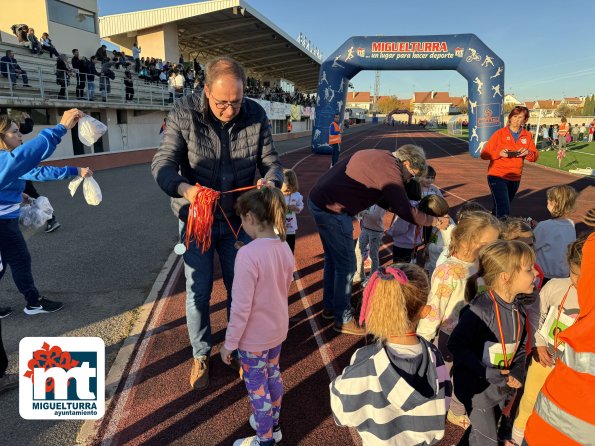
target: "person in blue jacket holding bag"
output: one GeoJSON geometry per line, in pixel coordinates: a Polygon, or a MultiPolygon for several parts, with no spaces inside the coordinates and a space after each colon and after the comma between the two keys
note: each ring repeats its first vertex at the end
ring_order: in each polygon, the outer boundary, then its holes
{"type": "MultiPolygon", "coordinates": [[[[42,130],[37,137],[23,144],[18,124],[5,115],[0,115],[0,255],[3,267],[0,271],[0,280],[9,265],[16,286],[26,299],[25,314],[30,315],[55,312],[63,307],[63,303],[53,301],[41,296],[34,283],[31,268],[31,258],[25,241],[19,227],[20,206],[22,201],[26,180],[41,181],[51,181],[64,179],[78,175],[88,178],[94,174],[89,168],[41,166],[37,165],[52,155],[64,135],[83,117],[84,113],[76,109],[65,111],[60,123],[55,127],[42,130]]],[[[7,316],[13,311],[8,307],[0,307],[0,319],[7,316]]]]}

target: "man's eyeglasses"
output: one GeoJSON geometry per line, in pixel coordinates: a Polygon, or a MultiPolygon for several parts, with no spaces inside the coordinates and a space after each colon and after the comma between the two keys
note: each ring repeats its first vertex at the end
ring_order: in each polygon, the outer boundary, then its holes
{"type": "Polygon", "coordinates": [[[233,109],[237,109],[241,107],[244,103],[244,98],[239,101],[235,101],[231,102],[227,101],[220,101],[215,98],[211,95],[211,97],[215,103],[215,107],[220,110],[224,110],[231,106],[233,109]]]}

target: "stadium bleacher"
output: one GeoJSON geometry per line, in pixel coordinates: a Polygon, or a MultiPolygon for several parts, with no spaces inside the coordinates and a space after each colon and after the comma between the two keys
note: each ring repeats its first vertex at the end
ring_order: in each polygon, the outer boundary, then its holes
{"type": "MultiPolygon", "coordinates": [[[[95,76],[95,102],[76,99],[76,76],[71,76],[69,85],[67,89],[67,100],[57,99],[60,87],[56,82],[56,58],[50,58],[47,52],[42,55],[31,54],[30,48],[0,41],[0,55],[4,56],[7,50],[12,50],[19,65],[28,74],[30,88],[23,87],[22,80],[19,76],[16,86],[12,86],[8,78],[0,75],[0,98],[3,104],[13,106],[33,106],[42,103],[49,106],[63,107],[70,107],[73,103],[82,102],[89,108],[104,108],[108,106],[117,104],[119,108],[162,110],[169,109],[169,93],[166,86],[155,84],[145,84],[144,80],[139,80],[137,74],[132,72],[135,93],[133,101],[129,102],[125,101],[124,69],[111,69],[115,74],[115,79],[111,81],[111,91],[107,97],[107,102],[102,102],[101,93],[99,89],[99,77],[95,76]]],[[[102,65],[97,62],[96,67],[99,72],[102,65]]]]}

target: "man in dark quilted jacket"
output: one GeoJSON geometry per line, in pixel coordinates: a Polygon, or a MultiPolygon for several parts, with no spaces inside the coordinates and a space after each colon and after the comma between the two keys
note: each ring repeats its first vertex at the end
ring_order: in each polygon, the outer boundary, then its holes
{"type": "MultiPolygon", "coordinates": [[[[283,180],[282,167],[275,149],[266,113],[257,102],[244,98],[246,75],[242,66],[231,58],[219,57],[207,63],[204,93],[185,96],[177,100],[167,119],[167,124],[161,144],[152,162],[152,173],[158,184],[171,199],[172,210],[179,219],[179,234],[182,242],[185,238],[189,204],[197,193],[196,183],[223,192],[254,184],[257,168],[261,178],[259,182],[281,187],[283,180]]],[[[203,389],[209,385],[208,363],[212,345],[209,306],[213,282],[213,259],[216,250],[220,260],[224,284],[227,290],[227,310],[229,315],[236,251],[236,234],[242,224],[233,207],[239,193],[223,194],[220,200],[221,209],[216,210],[211,234],[212,240],[210,248],[203,253],[201,245],[191,244],[184,254],[187,299],[186,304],[187,324],[193,351],[193,363],[189,382],[193,389],[203,389]]],[[[241,230],[237,239],[246,244],[251,239],[241,230]]],[[[237,359],[231,363],[239,366],[237,359]]]]}

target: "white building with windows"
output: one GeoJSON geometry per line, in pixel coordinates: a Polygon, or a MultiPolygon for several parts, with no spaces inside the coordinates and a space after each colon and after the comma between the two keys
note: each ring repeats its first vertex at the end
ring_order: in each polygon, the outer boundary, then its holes
{"type": "Polygon", "coordinates": [[[95,53],[100,44],[98,21],[98,15],[97,0],[3,0],[8,4],[3,8],[4,12],[0,17],[0,33],[2,42],[18,44],[18,38],[12,33],[11,26],[15,24],[25,24],[34,29],[36,35],[39,39],[43,33],[47,32],[58,51],[71,56],[74,48],[79,49],[80,54],[90,55],[95,53]]]}

